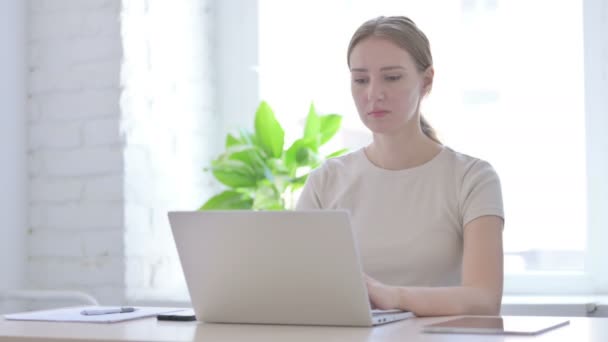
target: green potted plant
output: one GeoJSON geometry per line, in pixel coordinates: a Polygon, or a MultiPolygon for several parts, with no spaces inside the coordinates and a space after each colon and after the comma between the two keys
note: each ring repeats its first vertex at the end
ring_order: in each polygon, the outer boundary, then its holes
{"type": "Polygon", "coordinates": [[[241,130],[238,135],[227,134],[225,142],[225,151],[212,161],[209,169],[217,180],[228,188],[207,200],[200,210],[229,210],[233,209],[276,210],[293,209],[295,191],[303,186],[310,171],[318,166],[326,159],[343,154],[346,148],[324,156],[320,152],[320,147],[329,141],[340,128],[342,116],[335,114],[319,115],[311,102],[302,137],[296,139],[289,148],[284,149],[284,131],[267,102],[262,101],[255,114],[254,131],[241,130]]]}

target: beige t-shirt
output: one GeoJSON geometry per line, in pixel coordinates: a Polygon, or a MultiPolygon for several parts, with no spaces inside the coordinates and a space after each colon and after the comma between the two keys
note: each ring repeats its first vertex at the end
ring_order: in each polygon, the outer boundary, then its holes
{"type": "Polygon", "coordinates": [[[349,211],[354,232],[358,245],[364,272],[386,284],[398,286],[457,286],[461,284],[461,268],[463,248],[463,227],[473,219],[486,215],[504,217],[500,181],[490,163],[454,151],[445,146],[439,154],[425,164],[412,168],[394,171],[380,168],[371,163],[362,149],[340,157],[327,160],[322,166],[311,173],[296,206],[296,210],[315,209],[344,209],[349,211]]]}

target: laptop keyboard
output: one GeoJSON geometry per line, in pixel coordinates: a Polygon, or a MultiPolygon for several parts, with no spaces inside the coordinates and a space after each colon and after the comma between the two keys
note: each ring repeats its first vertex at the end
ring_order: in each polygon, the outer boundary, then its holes
{"type": "Polygon", "coordinates": [[[377,316],[381,315],[390,314],[400,313],[404,312],[404,311],[396,309],[390,310],[381,310],[376,309],[372,310],[372,316],[377,316]]]}

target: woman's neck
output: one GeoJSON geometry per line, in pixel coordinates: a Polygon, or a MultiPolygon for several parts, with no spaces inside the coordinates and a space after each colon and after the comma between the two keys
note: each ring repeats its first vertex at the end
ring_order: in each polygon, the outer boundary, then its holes
{"type": "Polygon", "coordinates": [[[423,164],[431,160],[442,150],[443,146],[437,143],[425,135],[420,130],[419,134],[408,134],[386,135],[374,134],[373,142],[365,149],[366,156],[372,163],[381,168],[389,170],[400,170],[415,167],[423,164]]]}

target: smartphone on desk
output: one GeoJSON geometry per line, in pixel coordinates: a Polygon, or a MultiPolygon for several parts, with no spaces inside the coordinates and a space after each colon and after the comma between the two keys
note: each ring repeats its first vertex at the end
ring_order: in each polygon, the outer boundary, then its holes
{"type": "Polygon", "coordinates": [[[193,309],[184,309],[184,310],[173,312],[162,314],[158,314],[157,317],[158,320],[167,321],[195,321],[196,319],[195,313],[194,313],[193,309]]]}

